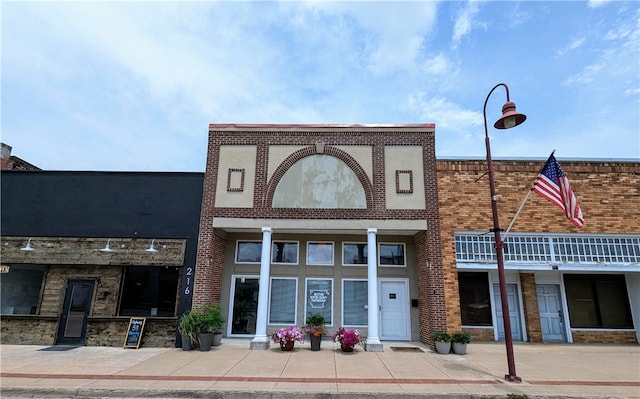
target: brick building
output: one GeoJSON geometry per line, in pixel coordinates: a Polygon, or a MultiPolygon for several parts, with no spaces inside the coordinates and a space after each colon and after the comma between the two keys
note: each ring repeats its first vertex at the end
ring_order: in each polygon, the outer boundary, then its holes
{"type": "MultiPolygon", "coordinates": [[[[477,340],[500,340],[504,336],[492,236],[488,232],[493,223],[487,183],[481,179],[487,168],[484,160],[434,160],[434,125],[327,126],[311,125],[211,125],[197,259],[194,307],[220,300],[229,311],[226,335],[251,337],[254,349],[268,347],[268,333],[282,325],[303,324],[307,315],[321,312],[329,322],[330,331],[340,326],[359,327],[367,337],[367,350],[379,350],[384,340],[430,340],[430,331],[467,331],[477,340]],[[327,250],[326,258],[315,258],[321,250],[327,250]]],[[[555,206],[533,194],[505,240],[507,288],[513,339],[524,341],[568,342],[637,342],[640,313],[640,221],[640,164],[636,161],[622,162],[576,161],[562,163],[581,202],[587,223],[579,232],[555,206]]],[[[508,225],[544,161],[495,161],[496,177],[503,226],[508,225]]]]}
{"type": "MultiPolygon", "coordinates": [[[[121,346],[129,316],[147,316],[143,346],[171,346],[176,344],[176,318],[187,309],[219,301],[226,312],[225,336],[247,338],[252,349],[268,348],[270,332],[285,325],[303,325],[308,314],[321,313],[327,320],[330,334],[340,325],[361,329],[369,351],[380,350],[386,341],[415,340],[430,342],[431,331],[467,331],[477,340],[499,340],[503,337],[493,240],[491,210],[485,160],[435,159],[435,125],[213,125],[209,126],[208,154],[205,173],[147,173],[11,171],[2,172],[2,235],[0,245],[2,260],[2,341],[7,343],[64,344],[69,309],[67,301],[76,283],[88,283],[88,300],[80,344],[121,346]],[[130,294],[137,283],[149,284],[148,297],[140,307],[128,306],[141,301],[130,294]],[[29,296],[13,297],[7,287],[18,284],[29,296]],[[150,275],[164,270],[175,272],[161,281],[150,275]],[[156,305],[158,298],[173,299],[168,305],[156,305]],[[154,242],[158,252],[146,252],[154,242]],[[22,251],[29,246],[37,251],[22,251]]],[[[585,227],[577,230],[554,205],[532,193],[505,239],[505,262],[513,340],[540,342],[640,342],[640,161],[566,161],[560,158],[585,215],[585,227]]],[[[502,228],[509,225],[545,160],[493,160],[502,228]]]]}

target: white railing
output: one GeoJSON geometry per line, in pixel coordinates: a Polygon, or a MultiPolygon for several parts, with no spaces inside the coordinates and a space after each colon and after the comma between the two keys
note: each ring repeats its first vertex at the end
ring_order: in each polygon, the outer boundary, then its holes
{"type": "MultiPolygon", "coordinates": [[[[640,263],[640,236],[606,235],[568,235],[546,234],[521,234],[509,233],[504,242],[504,262],[534,263],[590,263],[625,264],[640,263]]],[[[487,263],[496,261],[493,234],[467,232],[455,234],[456,261],[460,262],[487,263]]]]}

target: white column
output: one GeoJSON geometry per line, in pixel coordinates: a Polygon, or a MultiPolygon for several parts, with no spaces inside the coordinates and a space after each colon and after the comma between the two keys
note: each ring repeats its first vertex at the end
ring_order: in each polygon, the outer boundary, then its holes
{"type": "Polygon", "coordinates": [[[269,294],[270,260],[271,262],[271,237],[272,231],[271,227],[262,227],[263,236],[262,243],[261,260],[259,284],[258,303],[256,318],[256,334],[250,344],[250,349],[262,349],[264,350],[269,348],[270,340],[267,336],[267,318],[269,294]]]}
{"type": "Polygon", "coordinates": [[[368,228],[367,234],[368,286],[368,331],[366,343],[366,351],[379,352],[384,351],[379,338],[379,319],[378,294],[377,287],[378,283],[377,276],[377,265],[378,261],[377,250],[377,242],[376,238],[377,228],[368,228]]]}

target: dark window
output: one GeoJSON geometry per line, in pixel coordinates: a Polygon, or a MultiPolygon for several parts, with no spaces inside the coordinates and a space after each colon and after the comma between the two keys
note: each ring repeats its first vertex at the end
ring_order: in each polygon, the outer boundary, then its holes
{"type": "Polygon", "coordinates": [[[119,315],[124,316],[161,316],[168,317],[175,316],[176,308],[176,301],[179,277],[179,268],[175,267],[127,267],[125,271],[119,315]]]}
{"type": "Polygon", "coordinates": [[[564,277],[571,327],[578,328],[633,328],[625,280],[624,275],[577,275],[569,274],[564,277]]]}
{"type": "Polygon", "coordinates": [[[8,271],[2,273],[0,280],[1,300],[1,314],[35,314],[40,296],[45,266],[31,265],[12,265],[8,267],[8,271]]]}
{"type": "Polygon", "coordinates": [[[490,295],[487,272],[458,272],[461,319],[462,325],[473,326],[492,326],[490,295]]]}

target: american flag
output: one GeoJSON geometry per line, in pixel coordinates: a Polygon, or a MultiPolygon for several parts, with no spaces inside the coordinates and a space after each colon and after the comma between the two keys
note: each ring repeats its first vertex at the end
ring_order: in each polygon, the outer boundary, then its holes
{"type": "Polygon", "coordinates": [[[552,153],[548,159],[533,185],[531,189],[542,197],[548,200],[559,207],[573,224],[580,229],[584,223],[582,212],[575,195],[569,183],[568,179],[552,153]]]}

